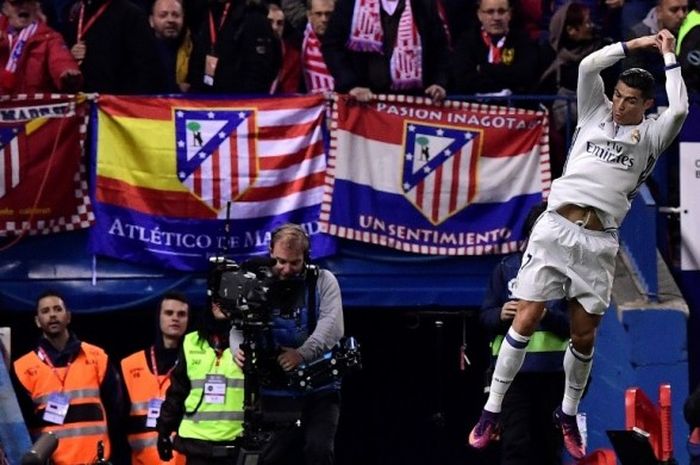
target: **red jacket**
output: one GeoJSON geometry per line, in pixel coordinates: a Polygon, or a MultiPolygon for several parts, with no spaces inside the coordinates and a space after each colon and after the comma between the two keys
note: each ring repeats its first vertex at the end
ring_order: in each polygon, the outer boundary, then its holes
{"type": "Polygon", "coordinates": [[[39,23],[36,32],[29,39],[21,56],[15,73],[9,73],[4,69],[8,59],[10,51],[7,33],[8,27],[6,18],[2,17],[0,21],[0,94],[14,94],[23,93],[28,94],[46,92],[70,92],[78,89],[65,89],[60,79],[61,74],[67,70],[74,70],[79,71],[79,66],[66,46],[60,34],[52,29],[44,23],[39,23]]]}
{"type": "Polygon", "coordinates": [[[278,76],[278,85],[276,93],[280,94],[291,93],[299,93],[302,80],[301,54],[299,48],[289,40],[285,40],[282,46],[283,54],[281,67],[278,76]]]}

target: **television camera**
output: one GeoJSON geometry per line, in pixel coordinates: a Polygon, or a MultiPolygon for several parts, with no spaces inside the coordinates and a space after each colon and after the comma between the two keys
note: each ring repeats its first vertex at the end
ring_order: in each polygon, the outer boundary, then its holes
{"type": "MultiPolygon", "coordinates": [[[[304,278],[287,280],[276,279],[272,269],[277,260],[270,257],[255,257],[240,264],[230,259],[218,256],[209,260],[213,265],[208,278],[208,295],[229,317],[234,327],[242,330],[249,326],[258,327],[269,323],[275,317],[280,316],[286,318],[294,317],[296,312],[304,303],[305,282],[304,278]]],[[[317,275],[319,269],[314,265],[305,265],[304,276],[317,275]]]]}

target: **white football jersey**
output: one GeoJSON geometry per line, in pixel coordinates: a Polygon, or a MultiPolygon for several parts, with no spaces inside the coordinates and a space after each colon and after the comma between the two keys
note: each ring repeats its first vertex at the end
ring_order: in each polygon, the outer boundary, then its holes
{"type": "Polygon", "coordinates": [[[619,226],[630,208],[631,201],[642,183],[652,171],[658,157],[670,144],[680,131],[688,112],[688,102],[687,91],[674,55],[670,52],[664,55],[666,66],[666,90],[670,106],[657,117],[645,117],[639,125],[618,125],[612,121],[612,103],[605,95],[600,72],[625,57],[625,48],[620,42],[605,47],[589,55],[580,63],[577,94],[579,120],[572,142],[563,175],[552,183],[548,204],[550,211],[568,203],[594,207],[601,212],[601,218],[606,227],[619,226]]]}

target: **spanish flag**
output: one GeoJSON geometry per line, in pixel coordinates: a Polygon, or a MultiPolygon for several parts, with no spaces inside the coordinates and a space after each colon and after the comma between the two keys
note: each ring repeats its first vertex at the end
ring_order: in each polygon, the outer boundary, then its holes
{"type": "MultiPolygon", "coordinates": [[[[266,252],[269,242],[269,232],[283,222],[301,223],[312,236],[316,232],[326,167],[326,151],[324,145],[324,99],[318,96],[265,99],[228,100],[101,96],[93,116],[93,144],[96,170],[94,195],[97,226],[90,232],[93,252],[146,264],[155,264],[183,270],[206,269],[208,257],[224,252],[239,257],[266,252]]],[[[322,255],[328,252],[322,245],[317,252],[322,255]]]]}

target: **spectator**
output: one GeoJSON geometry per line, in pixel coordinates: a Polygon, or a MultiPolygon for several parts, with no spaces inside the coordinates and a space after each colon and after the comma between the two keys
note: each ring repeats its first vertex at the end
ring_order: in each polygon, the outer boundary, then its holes
{"type": "MultiPolygon", "coordinates": [[[[567,117],[571,118],[570,122],[572,131],[576,124],[577,118],[575,95],[578,81],[578,67],[581,60],[591,53],[611,43],[610,39],[598,36],[590,15],[590,10],[580,2],[572,2],[566,4],[559,9],[551,19],[549,31],[549,47],[545,52],[553,58],[547,60],[550,64],[540,78],[540,87],[544,92],[553,93],[568,98],[555,101],[552,110],[553,114],[554,128],[559,131],[564,129],[567,117]]],[[[606,70],[603,75],[607,90],[613,87],[616,75],[613,70],[606,70]]]]}
{"type": "MultiPolygon", "coordinates": [[[[262,363],[263,354],[272,354],[272,361],[278,370],[293,371],[303,364],[308,366],[327,357],[343,335],[344,329],[341,293],[337,280],[330,271],[309,265],[309,238],[301,227],[295,224],[284,224],[271,233],[270,255],[276,262],[272,270],[274,278],[270,286],[279,289],[284,288],[285,299],[291,308],[284,311],[279,306],[273,307],[269,337],[262,335],[251,343],[259,350],[258,357],[252,360],[262,363]]],[[[268,465],[286,465],[292,462],[291,458],[303,452],[304,465],[332,465],[334,461],[334,443],[340,412],[340,382],[332,382],[307,390],[290,387],[284,382],[267,385],[261,390],[263,405],[273,405],[272,412],[300,412],[301,428],[295,425],[275,431],[272,439],[263,456],[263,464],[268,465]]],[[[239,367],[245,367],[246,354],[240,346],[244,342],[242,331],[235,329],[231,331],[231,343],[239,367]]]]}
{"type": "Polygon", "coordinates": [[[509,0],[481,0],[477,7],[478,26],[465,33],[455,46],[452,62],[453,84],[455,92],[464,94],[487,93],[524,94],[530,90],[538,75],[538,53],[537,48],[524,31],[511,29],[511,5],[509,0]]]}
{"type": "Polygon", "coordinates": [[[304,79],[307,92],[315,93],[334,90],[334,80],[327,67],[321,49],[331,16],[335,7],[335,0],[309,0],[308,21],[304,34],[301,54],[304,79]]]}
{"type": "Polygon", "coordinates": [[[73,93],[78,91],[82,83],[82,77],[78,65],[69,52],[61,36],[42,21],[40,7],[37,0],[4,0],[2,4],[2,14],[0,18],[0,94],[55,92],[73,93]]]}
{"type": "Polygon", "coordinates": [[[440,13],[446,21],[451,36],[450,42],[453,46],[455,42],[463,33],[472,28],[477,20],[473,13],[476,7],[477,0],[438,0],[438,7],[442,9],[444,13],[440,13]]]}
{"type": "MultiPolygon", "coordinates": [[[[162,465],[156,447],[157,435],[155,428],[161,405],[170,384],[170,376],[176,364],[180,346],[188,325],[189,313],[189,305],[185,296],[177,293],[166,293],[159,303],[157,317],[158,322],[156,338],[153,345],[128,356],[121,361],[121,367],[127,398],[125,404],[129,409],[128,414],[129,418],[127,432],[129,444],[131,448],[131,465],[162,465]]],[[[175,452],[173,465],[184,465],[185,457],[175,452]]]]}
{"type": "Polygon", "coordinates": [[[162,68],[163,81],[160,89],[168,93],[187,92],[190,87],[186,80],[190,55],[192,50],[192,43],[189,31],[184,28],[184,12],[181,0],[156,0],[152,7],[152,11],[149,17],[149,23],[156,37],[156,46],[162,68]]]}
{"type": "Polygon", "coordinates": [[[369,101],[374,93],[412,93],[425,94],[438,102],[444,98],[448,79],[449,61],[446,35],[438,11],[435,0],[338,0],[322,45],[324,59],[334,79],[336,92],[346,92],[359,101],[369,101]]]}
{"type": "Polygon", "coordinates": [[[45,16],[47,24],[65,37],[67,30],[67,21],[71,7],[75,0],[39,0],[41,11],[45,16]]]}
{"type": "Polygon", "coordinates": [[[522,19],[522,27],[533,42],[538,43],[545,37],[545,32],[548,28],[543,23],[544,18],[543,13],[543,2],[539,0],[520,0],[518,4],[519,6],[519,13],[522,19]]]}
{"type": "Polygon", "coordinates": [[[631,28],[637,23],[643,20],[646,16],[649,10],[655,6],[658,0],[625,0],[621,10],[621,19],[620,26],[623,33],[631,28]]]}
{"type": "MultiPolygon", "coordinates": [[[[527,351],[523,367],[505,396],[502,409],[501,465],[560,465],[563,446],[560,434],[551,422],[551,413],[558,405],[564,390],[564,374],[562,365],[569,335],[569,316],[565,299],[547,302],[545,315],[540,322],[527,351]]],[[[491,345],[494,363],[509,327],[515,315],[518,299],[511,294],[523,256],[521,251],[505,257],[493,271],[479,315],[480,324],[494,336],[491,345]]],[[[534,207],[528,215],[524,228],[527,237],[539,216],[547,206],[543,203],[534,207]]]]}
{"type": "Polygon", "coordinates": [[[205,20],[194,40],[194,47],[189,66],[188,81],[194,91],[212,93],[268,93],[279,71],[281,63],[281,51],[279,41],[274,34],[267,18],[267,9],[261,5],[239,1],[219,0],[209,4],[205,20]]]}
{"type": "MultiPolygon", "coordinates": [[[[589,9],[593,23],[601,27],[601,35],[605,37],[610,37],[618,41],[621,37],[622,31],[620,27],[622,23],[622,13],[626,0],[580,0],[580,2],[589,9]]],[[[572,0],[555,0],[551,3],[552,9],[545,15],[546,25],[549,21],[549,18],[565,4],[572,0]]]]}
{"type": "MultiPolygon", "coordinates": [[[[658,0],[657,5],[649,11],[645,19],[635,25],[626,33],[626,40],[632,39],[658,33],[661,29],[667,29],[676,37],[680,27],[688,12],[688,0],[658,0]]],[[[663,91],[665,80],[664,60],[655,50],[635,50],[629,54],[622,64],[623,69],[636,68],[643,68],[651,72],[656,81],[657,93],[663,91]]]]}
{"type": "Polygon", "coordinates": [[[282,39],[284,35],[285,25],[285,15],[283,10],[276,3],[271,3],[268,7],[268,13],[267,17],[274,34],[278,39],[282,39]]]}
{"type": "Polygon", "coordinates": [[[37,298],[35,322],[42,334],[35,349],[15,361],[13,375],[17,395],[27,424],[33,436],[37,437],[42,433],[52,431],[60,438],[58,446],[50,458],[55,465],[91,464],[97,456],[98,442],[103,442],[105,458],[109,460],[113,450],[119,452],[118,446],[108,437],[108,429],[113,439],[119,436],[118,420],[122,397],[118,374],[109,361],[106,353],[99,347],[80,341],[68,328],[71,321],[71,314],[60,295],[53,291],[46,291],[37,298]]]}
{"type": "Polygon", "coordinates": [[[308,16],[307,15],[308,8],[307,7],[307,0],[281,0],[281,6],[287,23],[296,31],[303,31],[306,25],[308,16]]]}
{"type": "Polygon", "coordinates": [[[84,91],[117,94],[146,94],[156,92],[158,88],[158,60],[154,38],[143,11],[128,0],[81,0],[74,5],[70,21],[70,34],[67,40],[71,46],[71,52],[80,65],[85,80],[84,91]]]}
{"type": "Polygon", "coordinates": [[[302,72],[301,63],[301,55],[299,41],[292,38],[293,34],[287,31],[284,11],[277,4],[270,4],[268,10],[268,19],[275,35],[280,42],[282,58],[282,63],[277,77],[271,89],[271,94],[280,93],[294,93],[299,92],[301,85],[301,76],[302,72]]]}
{"type": "Polygon", "coordinates": [[[173,457],[173,448],[185,455],[187,465],[231,465],[237,449],[234,441],[243,430],[243,373],[234,362],[229,346],[228,336],[230,324],[226,315],[216,301],[209,299],[208,306],[201,318],[197,331],[186,334],[180,349],[178,359],[170,378],[171,384],[167,391],[156,426],[158,433],[158,453],[162,461],[170,461],[173,457]],[[177,431],[174,441],[170,442],[173,431],[177,431]]]}
{"type": "Polygon", "coordinates": [[[677,51],[682,69],[684,79],[690,91],[696,93],[700,93],[700,5],[696,5],[695,9],[689,13],[679,31],[677,51]]]}

